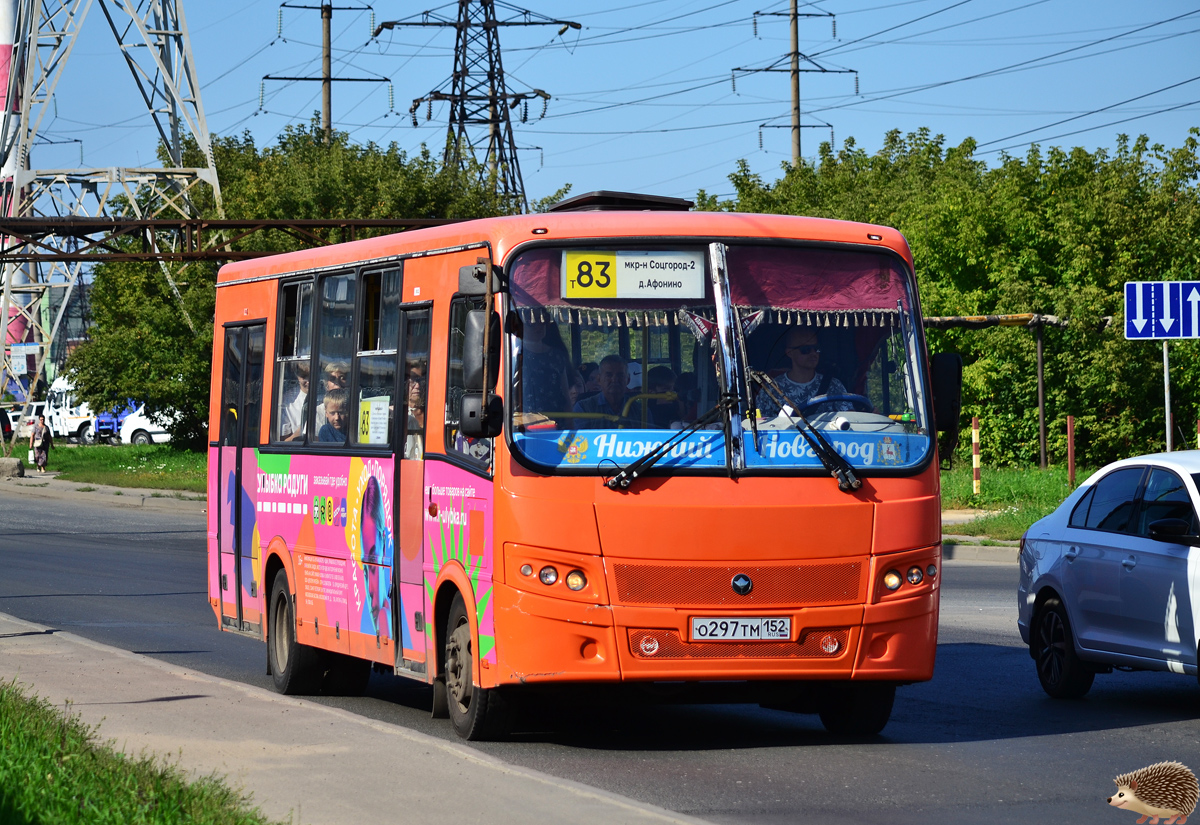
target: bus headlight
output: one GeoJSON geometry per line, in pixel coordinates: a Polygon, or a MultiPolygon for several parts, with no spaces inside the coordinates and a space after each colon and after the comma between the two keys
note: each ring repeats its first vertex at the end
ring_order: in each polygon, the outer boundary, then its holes
{"type": "Polygon", "coordinates": [[[903,581],[902,577],[899,571],[893,569],[888,571],[883,578],[884,585],[888,590],[893,591],[897,590],[901,585],[903,581]]]}
{"type": "Polygon", "coordinates": [[[581,591],[587,584],[587,579],[581,570],[573,570],[566,575],[565,581],[568,588],[573,591],[581,591]]]}
{"type": "Polygon", "coordinates": [[[912,566],[907,573],[907,581],[912,585],[917,585],[921,583],[924,577],[922,570],[917,566],[912,566]]]}
{"type": "Polygon", "coordinates": [[[539,578],[542,583],[547,586],[555,584],[558,580],[558,572],[556,568],[548,564],[539,571],[539,578]]]}

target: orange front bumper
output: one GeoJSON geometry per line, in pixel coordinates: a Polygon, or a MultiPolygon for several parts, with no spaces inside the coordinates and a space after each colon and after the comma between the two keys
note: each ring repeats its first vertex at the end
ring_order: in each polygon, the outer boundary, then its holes
{"type": "Polygon", "coordinates": [[[923,681],[932,677],[938,616],[937,592],[879,604],[741,611],[590,605],[540,595],[496,583],[494,590],[498,667],[497,684],[568,682],[841,679],[923,681]],[[693,642],[689,640],[691,616],[791,616],[793,638],[786,642],[693,642]],[[831,638],[837,642],[832,653],[821,647],[831,638]]]}

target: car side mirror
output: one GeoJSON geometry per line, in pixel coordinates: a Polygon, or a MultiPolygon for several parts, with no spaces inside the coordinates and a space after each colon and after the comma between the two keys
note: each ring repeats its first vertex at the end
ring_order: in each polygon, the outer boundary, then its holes
{"type": "Polygon", "coordinates": [[[1151,522],[1148,526],[1150,538],[1154,540],[1179,544],[1200,545],[1200,536],[1196,536],[1189,533],[1192,524],[1187,520],[1176,518],[1166,518],[1151,522]]]}
{"type": "Polygon", "coordinates": [[[461,399],[459,428],[462,434],[470,438],[494,438],[502,432],[504,417],[503,401],[500,397],[490,392],[486,394],[486,401],[484,392],[465,392],[461,399]]]}
{"type": "Polygon", "coordinates": [[[939,432],[957,431],[961,410],[962,380],[963,367],[961,355],[954,353],[939,353],[931,357],[931,377],[935,426],[939,432]]]}

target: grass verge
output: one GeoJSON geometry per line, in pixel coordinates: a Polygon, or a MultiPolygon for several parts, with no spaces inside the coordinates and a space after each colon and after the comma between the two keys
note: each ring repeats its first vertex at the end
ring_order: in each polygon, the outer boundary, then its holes
{"type": "Polygon", "coordinates": [[[269,825],[269,820],[215,775],[190,782],[179,769],[151,757],[130,758],[96,741],[95,730],[37,698],[29,698],[12,682],[0,684],[0,821],[9,825],[99,825],[137,823],[148,825],[269,825]]]}
{"type": "Polygon", "coordinates": [[[59,472],[59,478],[89,484],[100,484],[131,488],[138,488],[205,493],[207,488],[207,456],[203,453],[180,451],[168,445],[128,446],[95,445],[51,449],[48,468],[59,472]]]}
{"type": "MultiPolygon", "coordinates": [[[[1044,471],[1036,468],[983,469],[980,496],[972,495],[973,479],[971,466],[958,466],[954,470],[941,472],[943,509],[989,509],[989,514],[966,523],[949,526],[945,529],[952,534],[986,536],[1001,540],[1018,540],[1031,524],[1054,510],[1072,492],[1065,467],[1051,467],[1044,471]]],[[[1077,482],[1087,478],[1091,471],[1077,469],[1077,482]]]]}

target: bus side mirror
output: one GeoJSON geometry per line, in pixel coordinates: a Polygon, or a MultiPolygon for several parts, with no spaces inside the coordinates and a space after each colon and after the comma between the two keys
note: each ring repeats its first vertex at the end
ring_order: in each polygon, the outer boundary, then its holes
{"type": "Polygon", "coordinates": [[[494,310],[491,314],[490,325],[485,322],[485,310],[473,309],[468,312],[465,321],[463,357],[463,377],[464,387],[468,392],[490,390],[494,389],[498,376],[500,356],[500,331],[499,316],[494,310]],[[487,338],[488,369],[487,386],[484,386],[484,366],[485,326],[489,326],[487,338]]]}
{"type": "Polygon", "coordinates": [[[461,400],[459,431],[465,436],[471,438],[494,438],[502,432],[504,416],[503,402],[501,398],[490,392],[486,393],[486,402],[484,392],[466,392],[461,400]]]}
{"type": "Polygon", "coordinates": [[[942,353],[931,356],[931,371],[934,419],[938,432],[957,431],[961,410],[962,380],[963,365],[961,356],[956,353],[942,353]]]}
{"type": "MultiPolygon", "coordinates": [[[[486,294],[487,288],[484,264],[477,263],[472,265],[464,266],[459,268],[459,292],[463,295],[482,296],[486,294]]],[[[492,265],[492,293],[500,292],[500,283],[498,267],[492,265]]]]}

